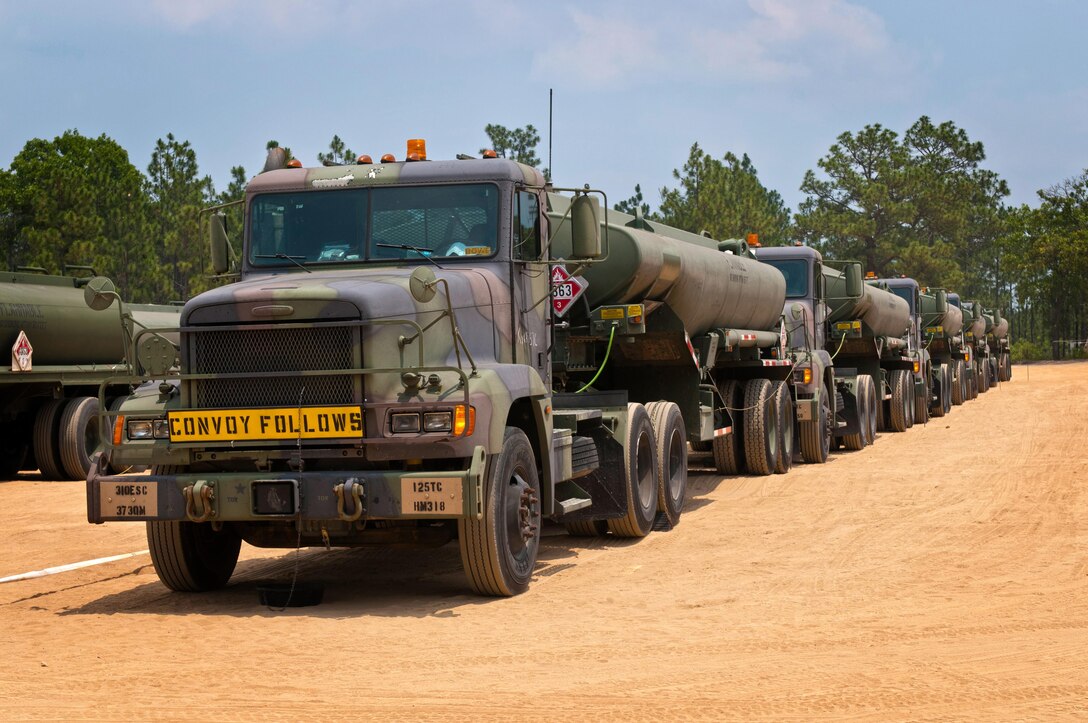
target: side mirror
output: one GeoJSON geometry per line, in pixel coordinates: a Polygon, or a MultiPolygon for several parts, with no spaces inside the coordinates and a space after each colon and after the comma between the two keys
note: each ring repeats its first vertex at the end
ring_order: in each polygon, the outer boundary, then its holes
{"type": "Polygon", "coordinates": [[[214,213],[209,218],[209,235],[210,253],[212,266],[214,274],[225,274],[229,269],[229,244],[224,223],[225,215],[221,213],[214,213]]]}
{"type": "Polygon", "coordinates": [[[1002,318],[1001,312],[999,308],[995,307],[993,310],[993,318],[995,326],[1001,324],[1002,318]]]}
{"type": "Polygon", "coordinates": [[[578,195],[573,199],[571,208],[572,248],[572,259],[591,259],[600,257],[602,252],[599,216],[599,201],[596,196],[578,195]]]}
{"type": "Polygon", "coordinates": [[[89,280],[84,288],[84,299],[87,306],[96,311],[101,311],[106,309],[111,306],[115,299],[119,298],[116,292],[115,286],[111,280],[105,277],[99,276],[95,276],[89,280]]]}
{"type": "Polygon", "coordinates": [[[980,303],[975,302],[972,307],[972,319],[977,320],[981,318],[982,312],[980,303]]]}
{"type": "Polygon", "coordinates": [[[947,291],[943,289],[939,289],[935,291],[936,305],[936,314],[945,314],[948,310],[948,302],[947,291]]]}
{"type": "Polygon", "coordinates": [[[854,299],[859,299],[863,293],[863,282],[862,267],[860,262],[848,262],[844,269],[846,285],[846,293],[849,298],[854,299]]]}

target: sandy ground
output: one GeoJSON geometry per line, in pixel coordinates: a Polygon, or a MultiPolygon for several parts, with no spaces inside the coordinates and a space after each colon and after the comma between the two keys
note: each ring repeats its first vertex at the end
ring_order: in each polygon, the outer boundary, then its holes
{"type": "MultiPolygon", "coordinates": [[[[514,599],[480,599],[465,594],[456,546],[433,550],[261,551],[246,547],[230,587],[215,595],[170,594],[157,580],[146,554],[51,576],[0,584],[0,718],[97,719],[301,720],[364,714],[402,719],[632,720],[853,718],[867,720],[1086,719],[1088,709],[1088,362],[1014,367],[1014,380],[905,435],[884,434],[865,452],[837,452],[825,466],[799,466],[786,476],[721,478],[705,468],[693,470],[682,525],[639,541],[579,540],[549,530],[531,591],[514,599]],[[276,613],[258,604],[256,581],[289,578],[297,563],[300,579],[326,582],[325,603],[276,613]]],[[[46,482],[28,472],[0,485],[0,577],[147,548],[142,524],[88,525],[82,484],[46,482]]]]}

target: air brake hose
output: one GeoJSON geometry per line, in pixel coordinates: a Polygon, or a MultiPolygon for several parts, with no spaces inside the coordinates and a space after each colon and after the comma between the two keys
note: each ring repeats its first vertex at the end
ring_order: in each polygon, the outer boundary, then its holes
{"type": "Polygon", "coordinates": [[[581,388],[574,393],[578,394],[583,392],[587,389],[596,381],[604,369],[608,361],[614,338],[614,334],[617,326],[614,323],[611,328],[610,335],[605,357],[593,378],[581,388]]]}

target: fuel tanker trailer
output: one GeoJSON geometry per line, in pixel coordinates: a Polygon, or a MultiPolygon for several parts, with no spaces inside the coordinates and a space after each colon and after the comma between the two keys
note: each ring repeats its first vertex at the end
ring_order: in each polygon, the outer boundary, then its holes
{"type": "MultiPolygon", "coordinates": [[[[126,304],[112,309],[92,309],[84,302],[88,286],[116,295],[108,281],[74,277],[10,271],[0,276],[0,339],[11,352],[11,363],[0,370],[0,426],[3,442],[0,472],[6,477],[33,462],[46,480],[85,479],[90,467],[90,456],[99,447],[99,387],[116,375],[131,376],[128,352],[133,329],[177,327],[180,307],[126,304]]],[[[103,387],[106,401],[129,394],[128,382],[110,382],[103,387]]]]}
{"type": "Polygon", "coordinates": [[[1009,336],[1009,320],[1002,316],[1000,309],[995,308],[990,313],[993,323],[987,334],[987,344],[991,357],[991,378],[997,382],[1006,382],[1011,380],[1011,356],[1009,336]]]}
{"type": "Polygon", "coordinates": [[[979,338],[985,344],[987,322],[982,313],[982,308],[980,302],[963,300],[957,294],[950,294],[949,299],[952,304],[957,306],[961,309],[963,318],[962,337],[962,347],[965,373],[964,377],[966,389],[965,400],[975,399],[981,390],[982,379],[978,357],[980,345],[979,338]]]}
{"type": "Polygon", "coordinates": [[[952,405],[963,404],[965,386],[962,344],[962,310],[949,300],[950,295],[943,289],[930,289],[920,295],[921,313],[920,326],[923,330],[925,347],[928,351],[933,372],[934,402],[930,409],[934,416],[943,416],[949,412],[952,405]]]}
{"type": "Polygon", "coordinates": [[[902,338],[908,343],[903,356],[910,360],[912,374],[910,400],[913,406],[912,423],[925,424],[928,420],[932,409],[940,409],[938,416],[942,416],[946,412],[944,397],[947,388],[950,403],[950,382],[941,377],[939,366],[935,371],[928,347],[928,339],[924,334],[924,309],[928,306],[934,313],[947,311],[947,298],[943,293],[940,299],[935,295],[924,294],[919,283],[913,279],[901,276],[882,280],[887,289],[907,302],[909,314],[909,326],[902,338]]]}
{"type": "MultiPolygon", "coordinates": [[[[161,581],[172,590],[207,590],[228,584],[243,541],[261,547],[458,544],[469,585],[482,595],[510,596],[528,589],[545,521],[554,521],[573,533],[635,538],[679,524],[685,495],[688,443],[710,443],[743,426],[748,468],[765,472],[782,464],[782,406],[793,403],[783,385],[790,363],[778,355],[785,284],[781,274],[718,242],[605,210],[595,190],[551,188],[536,168],[493,156],[428,161],[424,142],[413,140],[405,160],[360,158],[352,165],[288,168],[277,148],[245,191],[245,239],[236,270],[241,280],[189,299],[181,315],[181,367],[173,374],[154,362],[148,370],[159,383],[140,388],[109,412],[110,426],[118,432],[88,478],[88,519],[146,522],[151,558],[161,581]],[[149,465],[152,473],[138,478],[107,473],[106,465],[149,465]],[[744,389],[744,403],[725,404],[721,390],[744,389]]],[[[211,216],[211,252],[217,274],[230,270],[222,219],[211,216]]]]}

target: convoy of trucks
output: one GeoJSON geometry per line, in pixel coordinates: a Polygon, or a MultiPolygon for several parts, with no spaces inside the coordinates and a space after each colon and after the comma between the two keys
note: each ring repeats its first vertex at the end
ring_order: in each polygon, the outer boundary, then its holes
{"type": "MultiPolygon", "coordinates": [[[[50,480],[85,480],[100,442],[98,417],[100,388],[107,402],[131,393],[129,383],[116,378],[131,376],[127,343],[135,328],[177,328],[181,308],[164,305],[121,304],[117,309],[92,309],[84,302],[91,277],[49,275],[42,270],[27,270],[0,275],[0,341],[13,351],[11,364],[0,371],[0,472],[6,477],[23,468],[40,468],[43,477],[50,480]]],[[[99,293],[114,293],[109,285],[97,287],[99,293]]]]}
{"type": "MultiPolygon", "coordinates": [[[[1008,379],[1007,323],[940,291],[928,294],[910,279],[864,280],[860,263],[828,264],[810,247],[753,248],[747,240],[717,240],[609,209],[591,188],[555,189],[532,167],[496,157],[428,161],[423,141],[409,141],[408,159],[311,168],[289,166],[278,148],[246,189],[243,249],[235,262],[220,215],[211,216],[211,255],[216,274],[237,273],[238,280],[190,299],[173,324],[136,322],[137,309],[108,310],[116,295],[103,279],[68,281],[97,315],[110,315],[115,332],[92,331],[103,358],[55,360],[102,365],[79,385],[52,382],[45,405],[7,401],[9,423],[33,415],[36,430],[76,415],[99,419],[99,434],[86,431],[84,475],[89,522],[143,521],[156,574],[173,591],[204,591],[227,584],[243,542],[263,547],[443,544],[456,539],[470,586],[482,595],[517,595],[530,583],[545,522],[559,523],[571,534],[637,538],[678,524],[684,507],[689,450],[707,451],[722,474],[786,474],[795,460],[821,464],[838,445],[861,450],[882,430],[902,431],[963,401],[969,378],[1008,379]],[[69,415],[68,387],[83,400],[69,415]]],[[[44,434],[33,450],[44,475],[60,469],[51,450],[73,445],[44,434]]]]}

